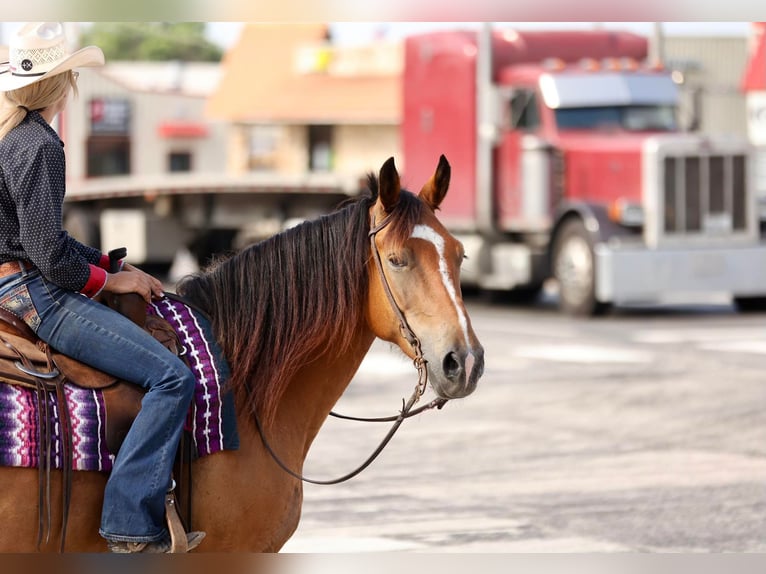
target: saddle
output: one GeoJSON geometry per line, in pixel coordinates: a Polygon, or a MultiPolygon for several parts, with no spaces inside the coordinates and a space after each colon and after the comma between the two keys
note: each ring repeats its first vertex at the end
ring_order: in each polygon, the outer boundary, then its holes
{"type": "MultiPolygon", "coordinates": [[[[106,441],[109,452],[115,456],[141,407],[141,401],[145,391],[139,386],[123,381],[60,353],[38,338],[29,326],[11,312],[0,307],[0,384],[10,384],[28,388],[37,392],[39,441],[41,447],[39,469],[39,518],[38,547],[42,540],[45,518],[44,510],[49,492],[51,460],[43,456],[43,445],[50,444],[52,431],[47,413],[48,396],[53,395],[60,412],[62,442],[64,501],[61,547],[63,552],[72,478],[72,443],[70,419],[63,385],[69,384],[87,389],[100,390],[106,410],[106,441]]],[[[136,294],[121,295],[104,292],[99,301],[128,317],[148,332],[171,352],[180,356],[182,346],[172,326],[163,318],[148,314],[144,300],[136,294]]],[[[174,494],[169,493],[166,501],[172,538],[186,539],[177,514],[174,494]],[[171,521],[170,512],[175,515],[171,521]]]]}
{"type": "MultiPolygon", "coordinates": [[[[106,428],[107,446],[110,452],[116,455],[133,420],[140,409],[141,399],[145,391],[136,385],[118,380],[114,377],[60,353],[38,338],[28,326],[11,312],[0,307],[0,382],[38,390],[40,386],[49,391],[55,391],[58,386],[67,383],[83,388],[102,390],[108,414],[106,428]]],[[[126,297],[118,297],[109,293],[102,302],[126,315],[152,335],[174,354],[179,355],[181,345],[175,332],[167,321],[154,315],[148,315],[141,297],[135,297],[139,301],[126,304],[118,301],[126,297]]]]}

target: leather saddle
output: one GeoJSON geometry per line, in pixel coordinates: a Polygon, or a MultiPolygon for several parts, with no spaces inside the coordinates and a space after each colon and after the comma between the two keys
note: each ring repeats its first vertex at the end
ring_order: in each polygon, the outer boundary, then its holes
{"type": "MultiPolygon", "coordinates": [[[[112,454],[116,454],[140,408],[144,390],[136,385],[119,380],[114,377],[60,353],[38,338],[32,329],[11,312],[0,307],[0,382],[38,390],[55,391],[57,386],[66,383],[83,388],[101,390],[107,414],[106,423],[106,434],[107,448],[112,454]]],[[[177,335],[168,322],[160,317],[147,314],[145,302],[140,296],[120,295],[105,292],[100,301],[128,317],[151,334],[177,356],[180,352],[181,345],[177,335]]]]}
{"type": "MultiPolygon", "coordinates": [[[[63,386],[67,384],[100,391],[106,410],[106,441],[109,452],[116,455],[141,407],[141,401],[145,392],[141,387],[118,379],[60,353],[38,338],[29,326],[11,312],[0,307],[0,382],[29,388],[38,394],[38,405],[47,404],[47,396],[53,395],[61,412],[62,460],[63,500],[60,551],[64,552],[72,486],[72,440],[70,418],[63,386]]],[[[100,301],[131,319],[151,334],[175,355],[182,355],[182,346],[176,333],[168,322],[160,317],[148,314],[145,302],[139,295],[104,293],[100,297],[100,301]]],[[[173,489],[165,495],[166,518],[172,541],[171,552],[186,552],[185,520],[188,529],[191,525],[191,477],[190,472],[191,442],[183,439],[176,462],[176,471],[188,470],[181,489],[186,492],[185,515],[181,517],[173,489]]],[[[38,408],[38,428],[41,453],[39,465],[38,496],[38,549],[46,532],[50,535],[50,479],[51,463],[49,457],[42,456],[43,446],[50,443],[53,430],[43,408],[38,408]]]]}

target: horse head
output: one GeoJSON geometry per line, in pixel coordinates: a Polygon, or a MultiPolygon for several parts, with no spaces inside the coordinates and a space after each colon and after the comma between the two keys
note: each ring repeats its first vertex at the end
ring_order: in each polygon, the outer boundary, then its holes
{"type": "Polygon", "coordinates": [[[474,332],[461,295],[459,273],[464,254],[463,245],[453,237],[435,215],[447,192],[450,180],[450,165],[442,154],[434,174],[416,196],[401,188],[400,179],[392,157],[383,164],[377,180],[377,198],[370,210],[372,256],[370,266],[370,284],[368,308],[368,321],[375,335],[384,340],[397,344],[409,357],[416,359],[419,348],[426,362],[431,385],[437,396],[446,399],[463,398],[474,391],[484,368],[484,351],[474,332]]]}

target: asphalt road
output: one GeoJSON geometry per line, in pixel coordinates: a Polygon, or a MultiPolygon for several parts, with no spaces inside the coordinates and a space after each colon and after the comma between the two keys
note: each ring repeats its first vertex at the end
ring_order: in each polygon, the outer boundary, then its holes
{"type": "MultiPolygon", "coordinates": [[[[486,372],[475,394],[406,422],[376,463],[350,482],[333,486],[306,485],[302,521],[283,552],[606,552],[766,552],[766,314],[740,315],[726,305],[619,310],[604,319],[581,321],[564,318],[546,303],[531,309],[473,301],[468,305],[475,328],[486,350],[486,372]]],[[[386,345],[376,343],[335,410],[348,414],[372,417],[395,413],[417,382],[414,367],[386,345]]],[[[388,426],[328,419],[309,454],[304,473],[318,479],[335,478],[360,464],[383,437],[388,426]]]]}

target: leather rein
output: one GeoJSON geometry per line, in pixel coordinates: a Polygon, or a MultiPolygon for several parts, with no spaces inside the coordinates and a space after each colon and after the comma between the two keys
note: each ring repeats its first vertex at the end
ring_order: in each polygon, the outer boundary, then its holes
{"type": "Polygon", "coordinates": [[[401,334],[414,350],[415,356],[413,362],[418,372],[418,381],[409,401],[402,400],[402,410],[395,416],[376,418],[361,418],[341,415],[331,411],[330,415],[340,419],[367,422],[390,422],[394,423],[373,453],[356,469],[338,478],[330,480],[317,480],[308,478],[288,467],[277,455],[266,438],[257,413],[254,419],[264,447],[276,463],[291,476],[304,482],[321,485],[329,485],[342,483],[356,476],[364,470],[375,460],[392,438],[405,419],[434,408],[441,409],[446,403],[448,399],[438,398],[412,411],[415,404],[426,391],[428,383],[427,362],[423,356],[420,341],[409,326],[402,311],[396,302],[389,283],[385,275],[380,255],[375,240],[376,234],[390,223],[392,217],[388,215],[376,226],[373,214],[369,234],[372,254],[389,303],[397,317],[401,334]]]}

